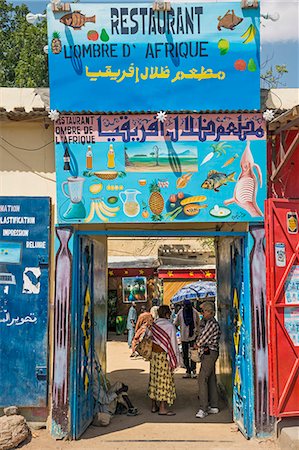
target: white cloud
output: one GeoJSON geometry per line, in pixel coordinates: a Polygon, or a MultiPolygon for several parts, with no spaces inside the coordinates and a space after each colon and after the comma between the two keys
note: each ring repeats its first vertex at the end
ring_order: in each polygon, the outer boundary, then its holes
{"type": "Polygon", "coordinates": [[[261,42],[275,42],[298,41],[299,37],[299,5],[298,0],[289,1],[267,0],[263,0],[261,3],[261,14],[271,14],[278,12],[280,16],[279,20],[275,22],[262,19],[261,34],[261,42]]]}

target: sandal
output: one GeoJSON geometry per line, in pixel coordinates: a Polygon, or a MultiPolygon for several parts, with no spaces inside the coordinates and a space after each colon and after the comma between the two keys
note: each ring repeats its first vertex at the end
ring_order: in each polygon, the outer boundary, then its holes
{"type": "Polygon", "coordinates": [[[127,413],[127,416],[134,416],[138,415],[138,409],[134,407],[135,408],[130,408],[127,413]]]}
{"type": "Polygon", "coordinates": [[[159,411],[158,415],[167,416],[174,416],[177,414],[173,411],[168,411],[165,413],[160,413],[159,411]]]}

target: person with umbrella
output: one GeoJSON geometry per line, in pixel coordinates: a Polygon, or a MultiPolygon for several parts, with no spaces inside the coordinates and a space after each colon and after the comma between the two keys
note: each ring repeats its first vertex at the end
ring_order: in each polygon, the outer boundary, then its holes
{"type": "Polygon", "coordinates": [[[182,378],[196,378],[196,363],[190,359],[189,352],[189,348],[193,348],[198,333],[200,321],[200,317],[198,311],[193,307],[191,302],[189,299],[185,299],[183,304],[183,308],[179,311],[175,319],[174,324],[176,327],[180,327],[181,341],[182,344],[183,360],[186,369],[186,373],[182,378]]]}

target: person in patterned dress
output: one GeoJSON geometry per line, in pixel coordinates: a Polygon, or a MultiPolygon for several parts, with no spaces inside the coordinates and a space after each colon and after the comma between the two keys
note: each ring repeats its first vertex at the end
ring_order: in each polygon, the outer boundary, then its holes
{"type": "Polygon", "coordinates": [[[166,305],[161,305],[158,310],[158,314],[159,318],[154,322],[151,328],[152,342],[152,353],[150,361],[150,375],[148,393],[149,397],[152,401],[152,413],[158,412],[161,415],[173,416],[176,412],[169,410],[167,405],[173,405],[176,395],[173,373],[175,369],[180,366],[180,354],[176,337],[176,329],[170,320],[171,314],[170,308],[166,305]]]}

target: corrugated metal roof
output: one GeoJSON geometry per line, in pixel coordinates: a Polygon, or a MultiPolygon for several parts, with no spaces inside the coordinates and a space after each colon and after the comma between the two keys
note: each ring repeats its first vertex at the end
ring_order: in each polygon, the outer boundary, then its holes
{"type": "MultiPolygon", "coordinates": [[[[49,109],[49,88],[2,88],[0,90],[0,119],[20,120],[32,118],[47,117],[49,109]]],[[[261,111],[268,109],[275,109],[277,114],[279,114],[295,106],[299,103],[299,89],[293,88],[291,89],[273,89],[269,91],[264,89],[261,90],[261,111]]],[[[61,114],[70,114],[74,115],[83,114],[89,115],[90,114],[106,115],[113,114],[154,114],[158,111],[143,110],[139,111],[92,111],[60,111],[61,114]]],[[[170,111],[174,114],[189,114],[193,113],[208,114],[234,114],[257,112],[257,110],[233,110],[223,109],[221,110],[182,110],[170,111]]]]}
{"type": "Polygon", "coordinates": [[[157,258],[152,257],[122,256],[109,256],[108,259],[108,267],[112,269],[123,268],[156,268],[159,266],[159,262],[157,258]]]}

